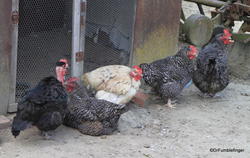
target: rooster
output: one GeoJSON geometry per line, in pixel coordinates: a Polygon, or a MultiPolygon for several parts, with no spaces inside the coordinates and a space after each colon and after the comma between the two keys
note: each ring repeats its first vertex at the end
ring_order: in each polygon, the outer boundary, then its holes
{"type": "Polygon", "coordinates": [[[48,132],[54,130],[61,125],[66,114],[68,112],[67,105],[68,96],[61,82],[59,82],[55,77],[51,76],[43,79],[39,82],[37,86],[30,90],[18,104],[17,113],[13,120],[11,132],[12,132],[13,136],[17,137],[20,133],[20,131],[24,130],[32,125],[36,126],[42,133],[42,134],[46,139],[50,139],[51,134],[48,132]]]}
{"type": "Polygon", "coordinates": [[[117,128],[120,115],[126,110],[125,104],[115,104],[105,100],[97,99],[88,95],[87,90],[82,84],[77,84],[78,78],[72,77],[68,79],[65,79],[65,68],[68,62],[66,61],[60,63],[62,64],[56,69],[60,70],[58,74],[59,76],[58,78],[65,84],[66,82],[66,87],[69,97],[69,102],[68,102],[70,113],[67,114],[64,120],[64,125],[77,129],[84,134],[95,136],[112,134],[117,128]]]}
{"type": "Polygon", "coordinates": [[[227,63],[227,58],[228,52],[226,49],[226,45],[232,43],[231,37],[232,35],[228,30],[220,27],[214,30],[214,36],[208,44],[202,48],[197,58],[197,70],[193,72],[193,76],[192,78],[195,85],[204,95],[205,96],[213,97],[216,93],[222,91],[229,83],[229,75],[227,63]]]}
{"type": "Polygon", "coordinates": [[[197,55],[197,48],[191,45],[189,46],[185,46],[180,49],[177,53],[176,55],[167,57],[163,59],[155,61],[149,64],[146,63],[140,64],[141,70],[142,68],[143,78],[145,82],[145,83],[155,89],[155,90],[162,98],[165,103],[167,103],[166,105],[172,108],[175,106],[171,103],[171,99],[173,99],[180,94],[183,89],[186,85],[190,83],[194,69],[194,60],[192,59],[195,59],[197,55]]]}
{"type": "Polygon", "coordinates": [[[137,91],[138,91],[141,84],[140,80],[142,77],[142,70],[138,66],[134,66],[131,68],[126,66],[120,65],[110,65],[108,66],[104,66],[96,69],[90,72],[86,73],[82,76],[82,79],[87,88],[94,89],[92,90],[96,91],[95,97],[98,99],[102,99],[117,104],[125,104],[129,102],[135,95],[137,91]]]}

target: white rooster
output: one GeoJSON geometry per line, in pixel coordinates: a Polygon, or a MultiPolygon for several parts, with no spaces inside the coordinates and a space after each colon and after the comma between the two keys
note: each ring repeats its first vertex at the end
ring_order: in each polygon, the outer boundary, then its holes
{"type": "Polygon", "coordinates": [[[90,72],[84,74],[81,79],[82,79],[87,88],[90,88],[96,91],[95,97],[98,99],[101,99],[109,101],[116,104],[125,104],[129,102],[135,95],[139,89],[139,88],[141,84],[140,80],[142,77],[142,69],[138,66],[134,66],[131,68],[127,66],[119,65],[110,65],[108,66],[104,66],[96,69],[90,72]]]}

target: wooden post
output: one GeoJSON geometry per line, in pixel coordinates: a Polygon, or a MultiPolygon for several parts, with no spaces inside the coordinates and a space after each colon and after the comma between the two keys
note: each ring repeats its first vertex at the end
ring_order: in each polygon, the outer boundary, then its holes
{"type": "Polygon", "coordinates": [[[0,0],[0,49],[0,98],[0,114],[6,114],[9,102],[9,97],[10,79],[10,69],[11,49],[11,16],[12,4],[11,0],[0,0]]]}
{"type": "MultiPolygon", "coordinates": [[[[12,46],[11,51],[11,65],[10,69],[11,73],[10,78],[10,92],[9,101],[8,112],[15,112],[17,111],[16,94],[16,83],[17,59],[18,41],[18,32],[19,14],[19,0],[12,0],[12,17],[15,12],[16,19],[12,23],[11,41],[12,46]]],[[[13,16],[13,20],[14,20],[14,18],[13,16]]]]}
{"type": "Polygon", "coordinates": [[[83,61],[84,55],[85,35],[85,30],[86,24],[85,26],[86,12],[86,0],[74,0],[73,3],[73,23],[72,42],[72,46],[71,67],[72,72],[71,75],[75,77],[80,77],[83,73],[83,67],[84,63],[83,61]]]}

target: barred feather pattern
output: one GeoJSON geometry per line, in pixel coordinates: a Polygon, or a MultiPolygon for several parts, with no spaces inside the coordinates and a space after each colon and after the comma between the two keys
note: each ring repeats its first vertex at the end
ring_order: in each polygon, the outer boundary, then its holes
{"type": "Polygon", "coordinates": [[[116,104],[109,102],[105,100],[100,100],[93,97],[89,97],[85,87],[82,85],[78,85],[78,88],[72,92],[69,96],[70,100],[69,103],[70,113],[65,117],[64,124],[73,128],[77,129],[84,134],[96,136],[101,135],[105,135],[110,134],[117,129],[118,119],[119,121],[120,115],[124,112],[125,105],[116,104]]]}
{"type": "Polygon", "coordinates": [[[193,82],[198,89],[202,92],[211,95],[209,96],[214,96],[216,93],[221,91],[226,88],[229,83],[229,78],[228,63],[227,65],[228,59],[228,52],[226,47],[223,43],[219,38],[223,34],[219,34],[212,39],[210,43],[203,47],[203,48],[200,52],[197,58],[197,69],[193,74],[193,82]]]}
{"type": "Polygon", "coordinates": [[[189,83],[192,77],[192,74],[194,70],[194,61],[188,59],[187,54],[188,48],[189,47],[185,46],[183,48],[178,51],[176,55],[167,57],[163,59],[155,61],[149,64],[145,63],[140,65],[143,71],[143,78],[146,84],[147,84],[152,87],[160,94],[164,101],[166,101],[169,99],[174,98],[180,94],[183,89],[185,85],[189,83]]]}

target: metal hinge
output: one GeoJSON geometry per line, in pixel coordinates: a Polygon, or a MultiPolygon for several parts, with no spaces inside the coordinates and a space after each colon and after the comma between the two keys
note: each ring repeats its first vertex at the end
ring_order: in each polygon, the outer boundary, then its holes
{"type": "Polygon", "coordinates": [[[84,60],[84,52],[82,51],[78,52],[76,54],[76,62],[80,62],[84,60]]]}
{"type": "Polygon", "coordinates": [[[14,24],[18,24],[19,22],[19,12],[16,10],[12,12],[12,16],[11,17],[13,25],[14,24]]]}

